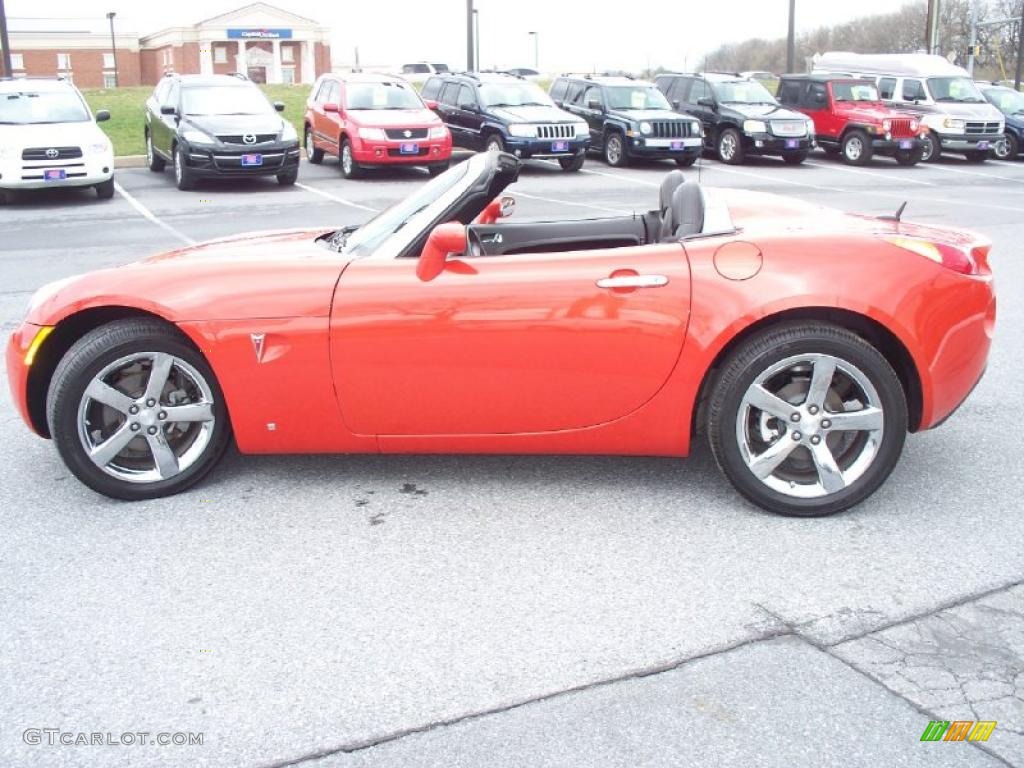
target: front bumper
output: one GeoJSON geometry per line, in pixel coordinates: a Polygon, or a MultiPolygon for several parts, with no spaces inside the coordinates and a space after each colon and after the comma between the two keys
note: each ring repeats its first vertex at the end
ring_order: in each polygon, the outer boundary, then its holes
{"type": "Polygon", "coordinates": [[[882,138],[872,139],[871,143],[873,149],[876,154],[893,154],[899,151],[923,151],[925,146],[925,140],[920,138],[901,137],[888,139],[882,138]]]}
{"type": "Polygon", "coordinates": [[[506,150],[520,158],[552,159],[569,158],[584,152],[590,147],[590,137],[567,139],[545,139],[527,138],[506,136],[504,140],[506,145],[506,150]],[[555,145],[564,145],[566,150],[556,150],[555,145]]]}
{"type": "Polygon", "coordinates": [[[25,364],[25,359],[34,339],[42,327],[28,323],[24,323],[11,334],[6,349],[6,368],[9,387],[13,401],[22,419],[34,433],[41,434],[40,429],[34,424],[30,414],[28,392],[28,384],[29,366],[25,364]]]}
{"type": "Polygon", "coordinates": [[[28,161],[17,157],[0,161],[0,188],[7,190],[51,188],[52,187],[84,187],[91,186],[107,181],[113,176],[114,160],[112,152],[63,160],[45,161],[28,161]],[[47,178],[47,176],[57,176],[54,171],[63,171],[65,178],[47,178]]]}
{"type": "Polygon", "coordinates": [[[229,148],[185,145],[186,165],[195,177],[206,178],[275,175],[298,167],[300,159],[300,150],[298,142],[288,144],[264,145],[241,149],[234,145],[229,148]],[[261,165],[243,165],[243,157],[248,155],[260,155],[261,165]]]}
{"type": "Polygon", "coordinates": [[[407,141],[387,140],[368,140],[355,137],[352,141],[352,151],[354,159],[361,165],[429,165],[446,162],[451,158],[452,144],[450,136],[443,139],[411,139],[407,141]],[[415,152],[410,152],[408,144],[415,148],[415,152]],[[403,145],[407,151],[403,152],[403,145]]]}
{"type": "Polygon", "coordinates": [[[636,135],[628,138],[629,145],[628,150],[630,156],[643,158],[658,159],[686,158],[700,155],[703,151],[704,138],[697,136],[671,139],[667,138],[648,138],[641,135],[636,135]]]}
{"type": "Polygon", "coordinates": [[[800,137],[779,137],[766,133],[762,134],[744,134],[743,143],[744,150],[747,154],[758,155],[780,155],[809,152],[816,146],[813,136],[807,135],[800,137]]]}
{"type": "Polygon", "coordinates": [[[995,144],[1003,139],[1004,134],[1000,133],[965,136],[961,134],[956,135],[936,133],[939,138],[942,149],[946,151],[962,152],[985,151],[991,149],[995,144]]]}

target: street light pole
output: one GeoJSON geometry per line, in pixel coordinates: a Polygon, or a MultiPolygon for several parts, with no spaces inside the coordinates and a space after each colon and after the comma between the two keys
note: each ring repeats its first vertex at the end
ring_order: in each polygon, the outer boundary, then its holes
{"type": "Polygon", "coordinates": [[[114,76],[115,88],[119,87],[119,82],[117,56],[115,35],[114,28],[114,18],[116,13],[112,11],[106,14],[109,21],[110,29],[112,55],[114,63],[114,76]]]}
{"type": "Polygon", "coordinates": [[[13,77],[13,73],[9,42],[6,13],[4,6],[4,1],[0,0],[0,48],[2,48],[3,74],[9,77],[13,77]]]}
{"type": "Polygon", "coordinates": [[[530,31],[528,34],[534,37],[534,69],[539,72],[539,33],[536,31],[530,31]]]}
{"type": "Polygon", "coordinates": [[[795,62],[795,4],[796,0],[790,0],[789,5],[789,14],[788,31],[786,61],[786,72],[790,73],[794,72],[795,62]]]}
{"type": "Polygon", "coordinates": [[[938,19],[940,11],[940,0],[928,0],[926,20],[925,41],[925,49],[927,53],[932,54],[937,53],[938,19]]]}
{"type": "Polygon", "coordinates": [[[975,60],[975,49],[977,38],[977,0],[970,0],[970,15],[969,38],[969,47],[967,65],[966,69],[969,75],[973,77],[975,60]]]}
{"type": "Polygon", "coordinates": [[[475,57],[474,57],[477,70],[481,68],[480,51],[480,31],[479,10],[474,8],[473,12],[474,18],[475,57]]]}
{"type": "MultiPolygon", "coordinates": [[[[1022,9],[1021,18],[1018,24],[1018,47],[1015,74],[1015,90],[1020,91],[1022,76],[1022,71],[1024,63],[1024,4],[1022,4],[1022,9]]],[[[2,0],[0,0],[0,5],[2,5],[2,0]]]]}
{"type": "Polygon", "coordinates": [[[474,65],[474,34],[473,23],[474,15],[473,0],[467,0],[467,71],[473,71],[477,68],[474,65]]]}

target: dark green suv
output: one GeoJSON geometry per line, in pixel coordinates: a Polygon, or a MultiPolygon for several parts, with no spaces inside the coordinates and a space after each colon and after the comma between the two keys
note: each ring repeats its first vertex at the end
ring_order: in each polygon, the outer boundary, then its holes
{"type": "Polygon", "coordinates": [[[632,158],[672,159],[681,167],[691,166],[701,154],[703,141],[700,120],[674,113],[662,93],[651,83],[618,76],[578,75],[562,75],[553,82],[549,93],[556,105],[586,121],[590,128],[591,150],[602,152],[607,164],[614,166],[626,166],[632,158]]]}

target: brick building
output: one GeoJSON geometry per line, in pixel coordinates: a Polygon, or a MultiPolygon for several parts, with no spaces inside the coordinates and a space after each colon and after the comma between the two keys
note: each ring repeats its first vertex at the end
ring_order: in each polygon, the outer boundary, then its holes
{"type": "MultiPolygon", "coordinates": [[[[243,72],[256,82],[281,83],[312,83],[318,75],[331,70],[329,31],[317,22],[264,3],[257,3],[187,26],[172,27],[140,37],[128,29],[126,24],[115,19],[117,77],[120,86],[153,85],[167,72],[190,74],[222,74],[243,72]]],[[[9,19],[13,75],[18,76],[45,76],[64,75],[83,88],[114,87],[114,56],[107,19],[9,19]]]]}

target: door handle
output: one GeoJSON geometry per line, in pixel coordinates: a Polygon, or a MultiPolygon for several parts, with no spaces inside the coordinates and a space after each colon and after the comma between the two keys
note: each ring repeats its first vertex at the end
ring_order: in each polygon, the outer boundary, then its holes
{"type": "Polygon", "coordinates": [[[669,280],[667,276],[654,274],[635,274],[633,275],[621,275],[602,278],[596,281],[597,287],[608,289],[637,288],[643,288],[662,287],[668,284],[669,280]]]}

